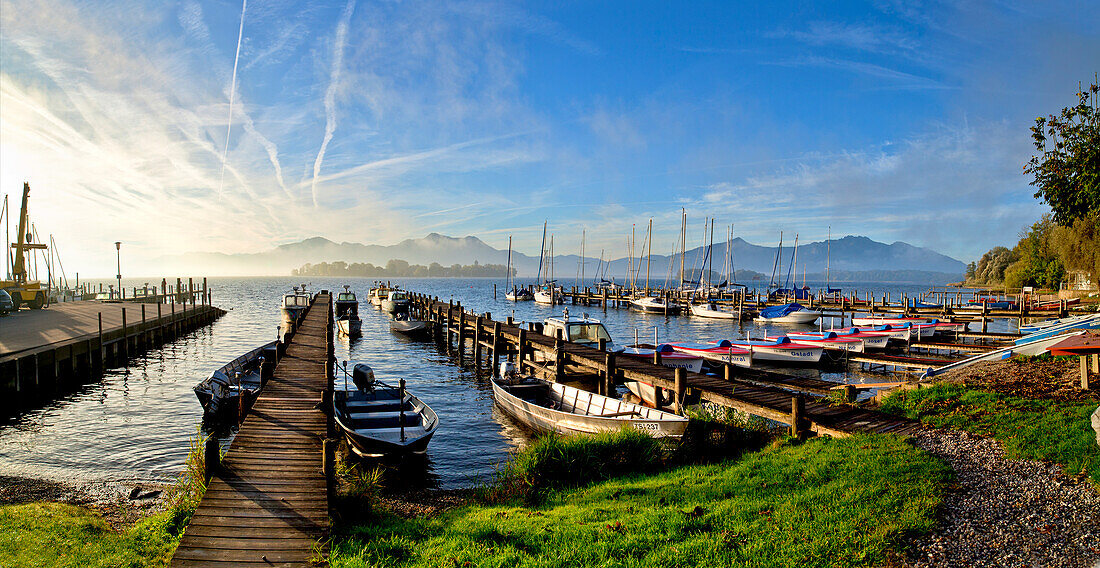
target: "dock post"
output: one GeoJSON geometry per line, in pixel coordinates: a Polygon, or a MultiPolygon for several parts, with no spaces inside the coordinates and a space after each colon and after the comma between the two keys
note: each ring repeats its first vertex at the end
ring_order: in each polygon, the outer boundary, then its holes
{"type": "Polygon", "coordinates": [[[850,403],[855,402],[857,395],[857,390],[855,386],[847,383],[844,387],[845,400],[850,403]]]}
{"type": "Polygon", "coordinates": [[[102,370],[105,366],[103,340],[103,335],[102,312],[98,312],[98,342],[97,346],[98,356],[98,368],[102,370]]]}
{"type": "Polygon", "coordinates": [[[674,407],[677,414],[684,415],[684,408],[683,403],[686,393],[686,370],[683,368],[675,368],[674,371],[675,398],[674,403],[674,407]]]}
{"type": "Polygon", "coordinates": [[[561,382],[564,372],[564,349],[563,330],[559,328],[554,331],[556,331],[554,345],[554,382],[561,382]]]}
{"type": "Polygon", "coordinates": [[[122,307],[122,340],[123,356],[128,358],[129,353],[128,336],[127,323],[126,312],[126,308],[122,307]]]}
{"type": "Polygon", "coordinates": [[[605,396],[610,396],[614,391],[615,380],[617,371],[616,368],[616,352],[607,352],[605,355],[605,361],[604,384],[605,396]]]}
{"type": "Polygon", "coordinates": [[[482,350],[480,338],[480,332],[482,325],[482,316],[475,316],[474,325],[473,342],[474,360],[475,374],[479,374],[482,366],[481,361],[482,350]]]}
{"type": "Polygon", "coordinates": [[[724,380],[728,382],[732,380],[732,363],[727,362],[723,367],[723,376],[724,380]]]}
{"type": "Polygon", "coordinates": [[[208,483],[214,473],[220,469],[220,465],[221,454],[218,439],[213,436],[206,437],[204,445],[204,471],[205,479],[208,483]]]}
{"type": "Polygon", "coordinates": [[[493,321],[492,354],[492,366],[490,375],[495,376],[500,365],[499,350],[501,335],[501,330],[502,326],[500,321],[493,321]]]}
{"type": "Polygon", "coordinates": [[[525,351],[525,345],[527,340],[526,333],[527,333],[525,329],[521,327],[518,332],[516,363],[517,371],[522,374],[524,371],[523,366],[523,362],[525,351]]]}
{"type": "Polygon", "coordinates": [[[1088,356],[1084,355],[1080,355],[1080,388],[1083,390],[1090,390],[1088,356]]]}
{"type": "Polygon", "coordinates": [[[793,395],[792,402],[790,433],[790,437],[800,438],[804,435],[803,424],[805,409],[805,399],[800,395],[793,395]]]}

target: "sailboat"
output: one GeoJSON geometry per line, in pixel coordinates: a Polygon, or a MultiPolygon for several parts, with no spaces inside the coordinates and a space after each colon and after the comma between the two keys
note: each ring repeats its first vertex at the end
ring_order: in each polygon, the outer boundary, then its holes
{"type": "MultiPolygon", "coordinates": [[[[553,257],[553,235],[551,235],[550,246],[548,253],[550,278],[542,283],[540,288],[533,294],[533,298],[536,303],[552,305],[561,302],[556,292],[556,281],[554,278],[553,266],[554,262],[553,257]]],[[[544,228],[543,245],[545,245],[545,237],[546,227],[544,223],[544,228]]],[[[540,273],[539,278],[542,278],[541,271],[542,261],[540,258],[540,273]]]]}
{"type": "MultiPolygon", "coordinates": [[[[666,298],[655,296],[649,296],[638,298],[631,301],[631,307],[647,313],[658,313],[668,315],[674,315],[680,313],[680,306],[674,303],[670,303],[666,298]]],[[[649,226],[646,239],[643,243],[643,248],[648,242],[646,274],[646,289],[648,292],[650,285],[650,271],[652,256],[652,218],[649,222],[649,226]]]]}
{"type": "Polygon", "coordinates": [[[506,289],[508,289],[505,296],[508,301],[530,301],[534,299],[533,293],[526,289],[521,289],[516,286],[511,263],[512,253],[512,238],[510,234],[509,239],[509,247],[508,252],[506,289]]]}

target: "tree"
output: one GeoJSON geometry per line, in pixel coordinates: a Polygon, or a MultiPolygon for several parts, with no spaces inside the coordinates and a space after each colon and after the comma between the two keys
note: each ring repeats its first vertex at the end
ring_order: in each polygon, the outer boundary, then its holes
{"type": "Polygon", "coordinates": [[[1005,270],[1004,281],[1007,287],[1035,286],[1057,290],[1065,275],[1064,267],[1055,250],[1054,237],[1056,226],[1049,215],[1044,215],[1041,220],[1032,225],[1022,236],[1014,251],[1017,260],[1005,270]]]}
{"type": "Polygon", "coordinates": [[[1071,227],[1057,227],[1054,232],[1053,243],[1059,257],[1067,270],[1078,270],[1086,272],[1094,282],[1096,276],[1100,274],[1100,213],[1093,214],[1076,219],[1071,227]]]}
{"type": "Polygon", "coordinates": [[[1100,112],[1097,107],[1099,86],[1095,82],[1077,94],[1079,104],[1063,109],[1060,114],[1037,118],[1035,125],[1031,129],[1033,142],[1040,155],[1031,158],[1024,168],[1024,173],[1035,177],[1031,183],[1037,190],[1034,196],[1043,200],[1051,207],[1054,221],[1060,226],[1071,227],[1075,220],[1094,212],[1100,212],[1100,112]]]}

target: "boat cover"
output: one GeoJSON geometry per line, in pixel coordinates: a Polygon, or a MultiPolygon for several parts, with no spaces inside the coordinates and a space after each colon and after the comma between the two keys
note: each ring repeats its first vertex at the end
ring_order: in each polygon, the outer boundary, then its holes
{"type": "Polygon", "coordinates": [[[771,319],[785,316],[797,311],[805,309],[804,306],[797,303],[784,304],[786,305],[768,307],[760,310],[760,317],[767,319],[771,319]]]}

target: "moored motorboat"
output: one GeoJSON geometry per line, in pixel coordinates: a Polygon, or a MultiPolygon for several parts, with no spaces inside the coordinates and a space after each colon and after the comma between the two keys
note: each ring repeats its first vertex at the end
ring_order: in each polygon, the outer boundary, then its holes
{"type": "MultiPolygon", "coordinates": [[[[537,431],[565,434],[585,434],[618,430],[624,427],[636,429],[655,437],[681,438],[686,430],[688,419],[674,414],[585,391],[559,383],[552,383],[538,379],[516,377],[514,371],[502,371],[503,377],[492,379],[493,396],[496,403],[503,411],[514,419],[537,431]]],[[[501,369],[505,369],[512,363],[504,362],[501,369]]]]}
{"type": "Polygon", "coordinates": [[[211,373],[209,377],[196,385],[193,389],[204,411],[204,419],[215,420],[231,417],[240,419],[251,406],[262,387],[264,382],[261,366],[265,360],[275,361],[275,341],[256,348],[242,355],[211,373]]]}
{"type": "Polygon", "coordinates": [[[864,351],[872,350],[885,349],[891,338],[890,326],[882,326],[867,328],[860,328],[852,327],[826,330],[830,333],[835,333],[839,337],[852,337],[862,340],[864,347],[864,351]]]}
{"type": "Polygon", "coordinates": [[[283,325],[287,327],[298,319],[308,308],[310,304],[310,295],[306,290],[305,284],[301,286],[294,286],[292,291],[285,294],[282,299],[281,309],[283,325]]]}
{"type": "Polygon", "coordinates": [[[680,313],[680,305],[670,302],[667,299],[659,297],[644,297],[635,299],[630,302],[631,307],[646,313],[673,315],[680,313]]]}
{"type": "Polygon", "coordinates": [[[551,285],[547,285],[540,288],[532,294],[532,298],[535,303],[551,305],[561,303],[561,299],[555,287],[551,285]]]}
{"type": "Polygon", "coordinates": [[[401,313],[407,311],[409,304],[409,300],[406,292],[402,290],[391,290],[385,299],[381,303],[382,310],[391,314],[401,313]]]}
{"type": "Polygon", "coordinates": [[[545,319],[543,323],[543,335],[557,338],[559,331],[563,340],[569,342],[591,347],[598,348],[601,340],[605,341],[605,349],[609,351],[617,350],[608,331],[602,322],[585,314],[578,318],[570,316],[566,309],[562,317],[550,317],[545,319]]]}
{"type": "Polygon", "coordinates": [[[354,337],[361,334],[361,329],[362,321],[358,314],[358,310],[359,304],[355,294],[350,291],[350,286],[344,285],[345,291],[338,293],[334,303],[335,324],[339,333],[348,337],[354,337]]]}
{"type": "Polygon", "coordinates": [[[760,310],[756,320],[758,322],[782,324],[809,324],[814,322],[822,316],[822,312],[809,309],[797,303],[789,303],[784,305],[767,307],[760,310]]]}
{"type": "Polygon", "coordinates": [[[384,284],[379,283],[371,287],[368,293],[368,300],[371,305],[378,307],[380,307],[384,299],[388,296],[389,290],[384,284]]]}
{"type": "Polygon", "coordinates": [[[718,319],[739,319],[739,313],[733,311],[720,309],[715,302],[705,302],[707,303],[693,304],[689,306],[692,315],[699,317],[718,319]]]}
{"type": "Polygon", "coordinates": [[[335,422],[343,433],[351,449],[360,456],[376,456],[424,451],[438,427],[439,417],[427,404],[405,390],[405,380],[401,380],[397,387],[375,380],[373,369],[362,363],[354,365],[352,373],[354,390],[347,389],[346,366],[345,371],[344,390],[336,390],[333,394],[333,407],[335,422]]]}

